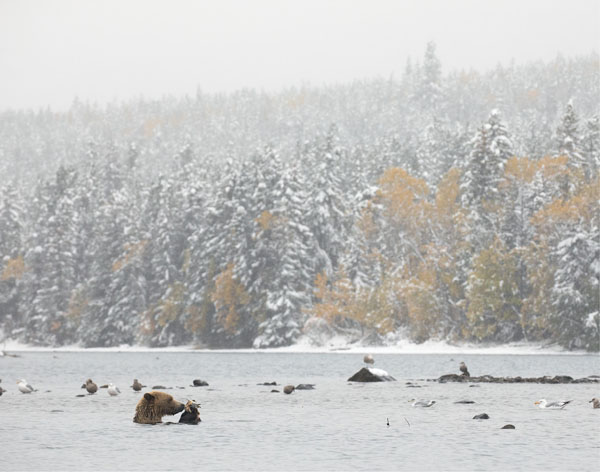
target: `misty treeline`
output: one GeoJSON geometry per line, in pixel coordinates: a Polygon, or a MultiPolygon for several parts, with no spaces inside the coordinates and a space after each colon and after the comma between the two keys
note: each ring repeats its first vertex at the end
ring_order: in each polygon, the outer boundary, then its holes
{"type": "Polygon", "coordinates": [[[396,339],[503,342],[519,341],[554,342],[569,348],[599,350],[599,280],[600,276],[599,201],[600,134],[598,117],[599,65],[598,55],[499,67],[489,72],[456,71],[443,75],[432,43],[420,61],[408,62],[401,77],[319,87],[304,86],[270,94],[249,90],[223,95],[197,93],[196,98],[144,100],[101,106],[75,101],[68,111],[11,111],[0,114],[0,324],[4,337],[40,345],[114,346],[126,343],[156,346],[191,344],[213,347],[272,347],[293,344],[302,334],[318,344],[336,335],[366,342],[392,342],[396,339]]]}

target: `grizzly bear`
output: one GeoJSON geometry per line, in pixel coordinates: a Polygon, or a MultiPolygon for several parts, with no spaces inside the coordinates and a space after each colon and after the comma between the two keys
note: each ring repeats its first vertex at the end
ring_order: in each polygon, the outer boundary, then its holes
{"type": "Polygon", "coordinates": [[[180,418],[179,423],[190,424],[197,424],[201,421],[198,409],[201,406],[193,400],[189,400],[185,406],[185,410],[182,414],[180,418]]]}
{"type": "Polygon", "coordinates": [[[144,424],[156,424],[162,422],[162,417],[166,415],[174,415],[184,410],[185,405],[177,401],[169,394],[158,391],[151,391],[144,394],[137,404],[135,415],[133,419],[134,422],[144,424]]]}

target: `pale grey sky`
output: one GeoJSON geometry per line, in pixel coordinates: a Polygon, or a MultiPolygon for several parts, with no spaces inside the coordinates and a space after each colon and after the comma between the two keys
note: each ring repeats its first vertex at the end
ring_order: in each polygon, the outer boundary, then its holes
{"type": "Polygon", "coordinates": [[[486,69],[511,60],[552,59],[559,53],[568,56],[599,50],[600,2],[596,0],[360,0],[0,0],[0,110],[49,106],[55,109],[66,109],[75,97],[100,103],[142,95],[146,97],[194,94],[198,86],[205,92],[230,91],[245,87],[274,90],[307,82],[315,85],[402,73],[407,57],[421,59],[427,41],[434,40],[445,71],[455,68],[486,69]]]}

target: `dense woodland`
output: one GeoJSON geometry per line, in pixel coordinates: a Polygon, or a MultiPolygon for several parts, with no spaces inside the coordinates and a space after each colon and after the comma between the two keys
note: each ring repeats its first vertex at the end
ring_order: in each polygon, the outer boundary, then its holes
{"type": "Polygon", "coordinates": [[[75,100],[69,111],[6,111],[0,118],[0,336],[38,345],[113,346],[123,344],[165,345],[192,344],[211,347],[274,347],[292,344],[302,336],[321,344],[336,334],[371,343],[392,343],[397,339],[499,342],[522,341],[555,343],[570,349],[599,350],[600,196],[599,55],[499,66],[490,72],[454,71],[443,74],[432,43],[419,61],[408,61],[401,76],[320,87],[306,85],[269,94],[249,89],[223,95],[198,92],[195,97],[134,100],[100,106],[75,100]]]}

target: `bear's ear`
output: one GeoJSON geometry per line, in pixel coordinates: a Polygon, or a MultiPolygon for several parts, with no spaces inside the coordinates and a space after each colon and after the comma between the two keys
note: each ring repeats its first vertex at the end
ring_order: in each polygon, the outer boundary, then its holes
{"type": "Polygon", "coordinates": [[[144,394],[144,398],[149,402],[153,402],[155,398],[154,397],[152,394],[147,392],[147,393],[144,394]]]}

